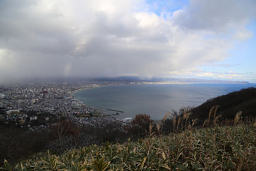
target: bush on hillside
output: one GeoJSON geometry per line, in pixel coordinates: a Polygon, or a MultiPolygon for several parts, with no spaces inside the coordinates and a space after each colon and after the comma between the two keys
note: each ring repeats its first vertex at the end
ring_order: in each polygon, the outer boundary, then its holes
{"type": "Polygon", "coordinates": [[[149,135],[150,131],[150,126],[152,126],[153,122],[150,118],[150,116],[145,114],[138,114],[140,115],[136,115],[134,119],[131,121],[130,126],[128,129],[129,135],[130,133],[132,137],[136,138],[140,137],[144,137],[148,135],[149,135]]]}
{"type": "Polygon", "coordinates": [[[121,122],[116,121],[113,121],[106,123],[103,125],[98,127],[88,126],[84,127],[82,132],[93,136],[98,138],[96,139],[100,142],[107,142],[105,141],[112,142],[117,142],[121,141],[125,139],[127,139],[127,132],[121,122]]]}
{"type": "Polygon", "coordinates": [[[80,128],[74,123],[69,119],[67,118],[63,118],[65,119],[62,119],[58,122],[51,126],[51,135],[55,138],[59,138],[63,137],[68,136],[76,137],[79,136],[80,132],[80,128]]]}

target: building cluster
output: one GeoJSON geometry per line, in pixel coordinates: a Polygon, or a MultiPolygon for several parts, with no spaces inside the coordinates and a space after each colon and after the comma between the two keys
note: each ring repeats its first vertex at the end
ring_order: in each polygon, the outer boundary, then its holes
{"type": "Polygon", "coordinates": [[[86,106],[86,105],[81,102],[73,97],[73,93],[82,87],[62,84],[57,84],[45,85],[39,84],[41,85],[11,86],[13,87],[0,87],[0,122],[7,124],[12,123],[21,127],[46,126],[48,123],[55,122],[58,117],[61,116],[77,117],[82,116],[84,117],[92,115],[95,110],[86,106]]]}

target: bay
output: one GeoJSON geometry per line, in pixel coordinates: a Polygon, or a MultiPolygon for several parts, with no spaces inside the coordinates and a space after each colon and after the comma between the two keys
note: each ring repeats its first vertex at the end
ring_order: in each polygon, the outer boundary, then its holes
{"type": "Polygon", "coordinates": [[[178,84],[142,84],[140,85],[126,85],[110,86],[100,87],[78,91],[78,92],[74,94],[75,98],[76,98],[83,102],[87,105],[101,110],[105,113],[113,114],[117,113],[119,114],[115,116],[120,119],[127,118],[133,118],[137,114],[149,114],[153,120],[158,120],[162,119],[166,112],[173,111],[173,110],[177,111],[183,107],[195,107],[212,98],[245,88],[252,87],[256,87],[256,84],[186,84],[182,85],[178,84]]]}

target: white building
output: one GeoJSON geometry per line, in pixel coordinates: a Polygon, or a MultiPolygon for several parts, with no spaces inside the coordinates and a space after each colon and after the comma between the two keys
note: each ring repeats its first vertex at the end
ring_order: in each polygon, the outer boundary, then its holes
{"type": "Polygon", "coordinates": [[[6,112],[8,115],[13,114],[19,114],[20,112],[20,110],[9,110],[6,112]]]}
{"type": "Polygon", "coordinates": [[[5,97],[5,95],[1,93],[0,94],[0,99],[6,98],[5,97]]]}

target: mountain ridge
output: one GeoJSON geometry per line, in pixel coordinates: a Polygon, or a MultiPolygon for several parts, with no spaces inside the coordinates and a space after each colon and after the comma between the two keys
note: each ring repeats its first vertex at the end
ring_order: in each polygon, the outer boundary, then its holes
{"type": "Polygon", "coordinates": [[[236,91],[225,95],[219,96],[215,98],[207,100],[206,102],[192,109],[192,113],[191,118],[193,119],[197,118],[198,119],[202,122],[204,120],[208,118],[208,114],[211,108],[215,106],[218,106],[217,114],[221,115],[223,120],[224,119],[234,119],[235,116],[237,112],[241,111],[243,114],[241,115],[246,118],[255,117],[256,115],[255,108],[256,110],[256,88],[252,87],[248,88],[239,90],[241,91],[236,91]]]}

